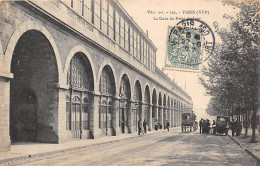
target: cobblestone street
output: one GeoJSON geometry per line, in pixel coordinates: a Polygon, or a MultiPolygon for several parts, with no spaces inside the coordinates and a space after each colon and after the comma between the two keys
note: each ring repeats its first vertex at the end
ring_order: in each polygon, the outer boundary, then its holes
{"type": "Polygon", "coordinates": [[[144,136],[137,137],[117,142],[93,146],[88,150],[76,153],[66,155],[50,159],[46,159],[24,164],[25,165],[56,165],[60,166],[67,165],[86,166],[84,165],[95,166],[105,166],[118,165],[123,166],[127,165],[134,166],[156,166],[158,165],[163,166],[186,165],[223,165],[227,166],[232,165],[255,165],[256,161],[236,144],[233,140],[226,136],[220,136],[200,134],[198,132],[186,133],[172,131],[168,132],[162,132],[144,136]]]}

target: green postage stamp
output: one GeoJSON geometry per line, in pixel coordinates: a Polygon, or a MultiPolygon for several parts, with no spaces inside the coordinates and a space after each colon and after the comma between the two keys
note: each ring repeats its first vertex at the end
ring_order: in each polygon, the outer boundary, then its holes
{"type": "Polygon", "coordinates": [[[165,67],[168,68],[178,69],[185,70],[198,71],[200,63],[206,61],[212,53],[214,49],[215,43],[215,38],[213,33],[211,29],[203,22],[199,20],[195,19],[189,19],[181,21],[174,27],[169,26],[168,29],[167,50],[166,54],[165,67]]]}

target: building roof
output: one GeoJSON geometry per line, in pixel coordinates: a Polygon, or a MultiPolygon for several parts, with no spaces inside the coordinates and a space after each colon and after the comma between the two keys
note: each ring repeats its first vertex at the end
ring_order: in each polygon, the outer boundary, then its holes
{"type": "Polygon", "coordinates": [[[191,99],[191,97],[179,86],[165,74],[161,69],[156,66],[155,71],[158,75],[168,82],[172,85],[178,90],[191,99]]]}

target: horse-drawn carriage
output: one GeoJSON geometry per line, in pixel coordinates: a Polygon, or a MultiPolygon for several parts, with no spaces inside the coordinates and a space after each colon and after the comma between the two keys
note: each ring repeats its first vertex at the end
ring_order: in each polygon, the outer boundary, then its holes
{"type": "Polygon", "coordinates": [[[194,131],[194,125],[196,122],[195,123],[196,117],[195,113],[194,115],[192,111],[191,113],[188,112],[184,113],[182,115],[182,125],[181,123],[182,132],[186,132],[186,129],[189,128],[191,132],[193,129],[194,131]]]}

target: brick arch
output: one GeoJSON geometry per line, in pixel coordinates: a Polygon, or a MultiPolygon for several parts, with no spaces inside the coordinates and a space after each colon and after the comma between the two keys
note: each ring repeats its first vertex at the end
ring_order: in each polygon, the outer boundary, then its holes
{"type": "Polygon", "coordinates": [[[146,91],[147,89],[148,91],[148,95],[149,93],[148,98],[149,99],[148,102],[150,105],[151,103],[151,99],[152,101],[151,97],[151,93],[150,86],[149,87],[148,83],[146,83],[145,87],[143,91],[144,91],[144,97],[145,99],[146,91]]]}
{"type": "Polygon", "coordinates": [[[18,27],[12,35],[8,43],[5,53],[4,59],[5,63],[4,65],[6,66],[5,68],[6,72],[11,73],[11,65],[13,53],[15,49],[17,43],[21,36],[26,32],[30,30],[35,30],[40,32],[44,35],[51,45],[56,58],[58,73],[58,84],[62,78],[62,66],[60,57],[58,49],[56,44],[53,38],[46,28],[42,25],[36,22],[30,21],[26,21],[28,22],[25,22],[18,27]]]}
{"type": "Polygon", "coordinates": [[[113,77],[114,77],[115,89],[115,93],[117,96],[118,90],[119,92],[118,87],[118,83],[116,82],[119,82],[115,79],[117,79],[116,73],[114,72],[116,72],[113,65],[112,64],[109,60],[104,60],[100,66],[97,76],[97,78],[95,82],[97,83],[95,83],[99,88],[100,78],[101,74],[103,70],[105,67],[105,66],[109,66],[110,70],[111,69],[113,77]]]}
{"type": "MultiPolygon", "coordinates": [[[[132,93],[132,88],[131,79],[128,73],[124,70],[122,70],[118,78],[118,83],[117,81],[118,87],[116,90],[118,91],[116,91],[116,95],[119,96],[119,90],[121,83],[121,81],[124,75],[126,75],[129,81],[130,89],[130,97],[133,98],[132,93]]],[[[115,79],[116,81],[116,78],[115,79]]]]}
{"type": "Polygon", "coordinates": [[[144,100],[144,93],[143,95],[144,92],[142,90],[142,84],[140,80],[141,79],[135,78],[134,82],[132,86],[132,92],[133,90],[132,94],[133,92],[133,97],[132,98],[134,99],[135,86],[139,81],[140,87],[141,92],[140,90],[141,97],[141,102],[145,101],[144,100]]]}
{"type": "Polygon", "coordinates": [[[158,105],[158,100],[157,96],[160,94],[158,93],[156,88],[153,88],[152,93],[152,102],[151,102],[154,106],[158,105]],[[155,94],[155,98],[154,96],[155,94]],[[155,103],[155,104],[154,105],[154,103],[155,103]]]}
{"type": "Polygon", "coordinates": [[[98,88],[96,86],[96,73],[95,71],[93,62],[91,57],[89,53],[89,52],[86,51],[85,48],[79,45],[78,45],[74,47],[73,47],[69,53],[66,60],[63,72],[64,76],[64,80],[63,84],[66,84],[66,74],[68,70],[68,68],[70,64],[70,62],[74,55],[79,52],[83,53],[85,57],[86,57],[90,64],[92,72],[93,72],[93,73],[92,77],[93,75],[94,87],[94,91],[97,92],[98,90],[98,88]]]}

